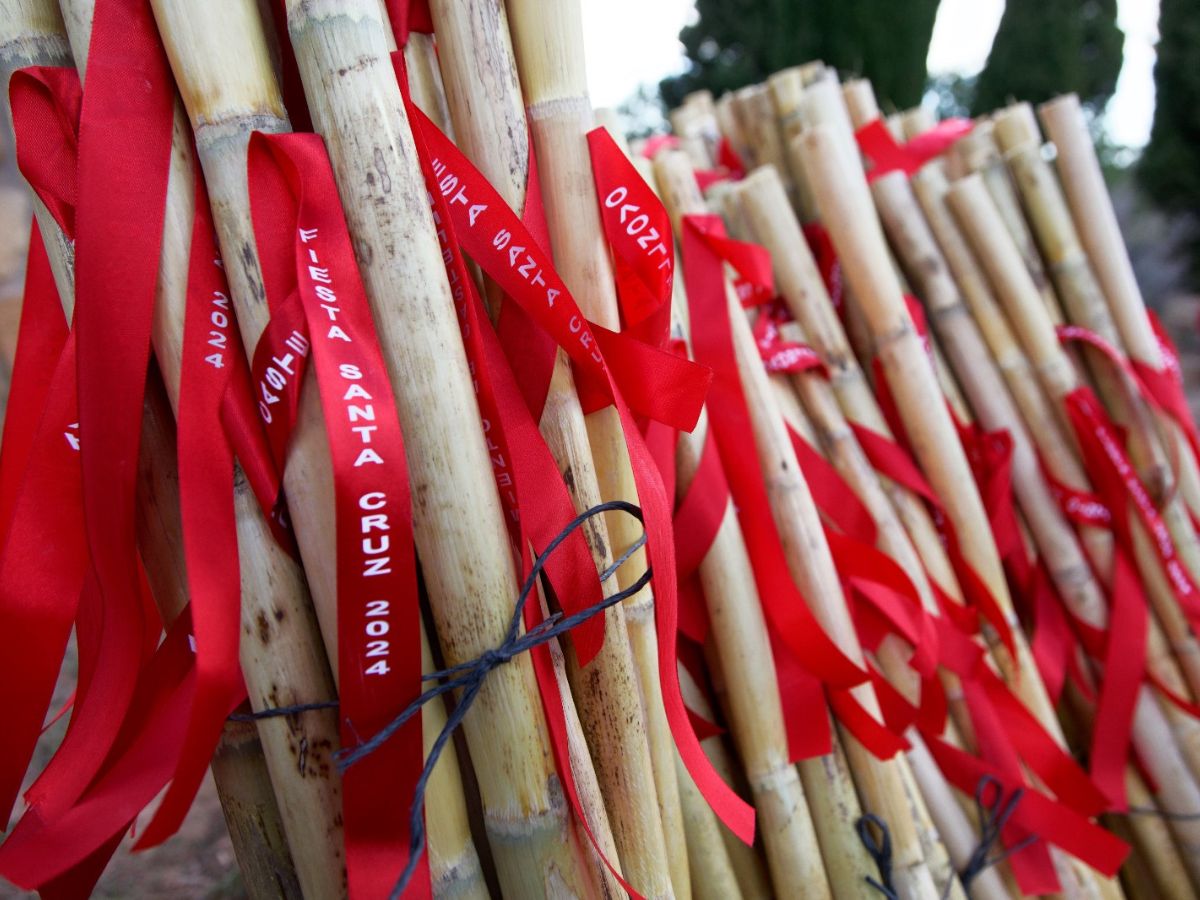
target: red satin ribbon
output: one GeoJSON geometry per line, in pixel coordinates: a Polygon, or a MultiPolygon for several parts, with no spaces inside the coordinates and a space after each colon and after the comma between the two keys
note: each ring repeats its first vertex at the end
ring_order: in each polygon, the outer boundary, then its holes
{"type": "Polygon", "coordinates": [[[929,130],[901,144],[897,142],[882,119],[877,118],[860,128],[855,135],[860,151],[872,164],[867,174],[869,181],[893,171],[901,171],[911,177],[932,159],[942,154],[954,143],[972,130],[973,124],[970,120],[958,118],[945,119],[929,130]]]}
{"type": "MultiPolygon", "coordinates": [[[[408,471],[395,401],[323,142],[317,135],[253,135],[248,158],[251,209],[272,319],[289,305],[299,305],[309,338],[334,470],[337,566],[338,672],[343,745],[348,747],[388,725],[405,699],[421,692],[419,610],[408,471]]],[[[409,844],[408,810],[397,798],[411,797],[424,760],[420,717],[413,717],[399,735],[344,773],[343,798],[348,876],[352,897],[387,896],[405,863],[402,851],[409,844]]],[[[408,891],[413,897],[428,894],[428,866],[421,866],[408,891]]]]}
{"type": "MultiPolygon", "coordinates": [[[[0,564],[0,684],[8,717],[7,740],[0,743],[0,818],[7,820],[30,760],[62,661],[88,565],[80,499],[79,435],[75,380],[76,338],[69,333],[38,231],[31,236],[28,292],[22,310],[21,333],[39,335],[38,343],[19,347],[13,394],[46,401],[44,410],[25,406],[37,428],[26,449],[27,469],[17,464],[20,445],[3,444],[7,535],[0,564]]],[[[74,225],[74,120],[80,106],[79,80],[72,70],[42,68],[15,72],[10,86],[18,163],[34,191],[61,224],[74,225]],[[54,160],[55,168],[43,167],[45,160],[54,160]]]]}
{"type": "Polygon", "coordinates": [[[192,240],[190,251],[179,404],[178,453],[181,515],[195,659],[195,685],[182,751],[168,790],[138,846],[151,847],[169,838],[180,826],[202,781],[227,716],[246,698],[239,660],[241,590],[235,515],[233,503],[234,473],[233,452],[218,422],[232,370],[245,364],[215,237],[203,179],[197,170],[192,240]]]}
{"type": "Polygon", "coordinates": [[[53,369],[67,339],[68,332],[38,224],[35,219],[32,223],[20,322],[0,450],[0,548],[4,544],[23,479],[32,457],[38,423],[48,402],[49,382],[44,373],[53,369]]]}
{"type": "Polygon", "coordinates": [[[1112,512],[1116,532],[1126,546],[1133,546],[1128,531],[1127,510],[1131,507],[1147,530],[1154,548],[1166,572],[1170,584],[1182,609],[1192,623],[1200,623],[1200,592],[1177,552],[1166,525],[1137,476],[1121,444],[1119,437],[1096,397],[1084,386],[1072,392],[1065,399],[1068,415],[1083,450],[1088,469],[1099,492],[1112,512]]]}
{"type": "Polygon", "coordinates": [[[710,422],[739,516],[763,605],[778,644],[803,665],[814,684],[821,680],[836,688],[848,688],[864,682],[868,675],[845,656],[826,635],[793,582],[775,526],[755,455],[745,453],[745,435],[753,433],[733,355],[728,304],[726,300],[724,267],[732,241],[725,237],[720,221],[710,216],[689,216],[685,218],[684,249],[694,346],[697,358],[711,366],[715,375],[709,408],[710,422]]]}
{"type": "Polygon", "coordinates": [[[717,153],[717,164],[725,169],[733,180],[737,180],[743,177],[747,169],[745,164],[727,137],[723,135],[719,138],[717,153]]]}
{"type": "Polygon", "coordinates": [[[84,518],[93,571],[104,610],[96,669],[98,676],[78,698],[68,737],[54,759],[60,765],[54,782],[41,778],[46,793],[67,800],[77,796],[99,768],[128,709],[137,680],[144,633],[160,627],[144,615],[135,526],[138,457],[172,137],[172,75],[147,0],[120,0],[97,5],[93,21],[79,131],[76,218],[76,290],[77,374],[84,518]]]}
{"type": "MultiPolygon", "coordinates": [[[[124,830],[130,816],[116,803],[88,804],[85,800],[93,765],[108,777],[123,760],[129,741],[119,736],[106,761],[107,744],[90,740],[98,732],[131,735],[138,718],[143,687],[130,700],[131,715],[123,719],[119,709],[97,727],[97,716],[107,712],[91,690],[110,681],[101,622],[109,615],[95,578],[88,576],[80,604],[76,605],[87,559],[81,523],[80,431],[75,414],[75,334],[67,335],[39,236],[35,230],[22,331],[26,343],[19,356],[32,352],[43,357],[38,378],[55,371],[44,395],[47,408],[29,446],[29,470],[14,498],[13,534],[0,575],[5,588],[22,591],[16,606],[0,599],[5,614],[36,616],[7,632],[22,645],[10,658],[23,666],[22,700],[17,715],[39,716],[48,697],[29,685],[51,685],[60,662],[71,617],[75,617],[79,651],[78,695],[90,714],[74,716],[60,751],[27,794],[30,809],[0,850],[0,871],[15,881],[53,893],[61,889],[71,896],[87,894],[115,845],[112,835],[124,830]],[[26,555],[23,544],[31,539],[42,544],[33,560],[44,568],[33,591],[22,589],[28,563],[8,564],[26,555]],[[77,831],[56,851],[56,830],[68,823],[77,831]],[[49,356],[59,338],[65,339],[57,366],[49,356]],[[85,868],[75,865],[88,856],[85,868]]],[[[16,76],[13,83],[19,158],[32,186],[71,238],[76,222],[76,135],[81,97],[75,72],[40,68],[16,76]]],[[[124,667],[151,678],[158,663],[187,667],[191,664],[186,643],[168,640],[155,652],[160,626],[139,566],[132,604],[144,624],[132,623],[125,632],[134,645],[124,667]]],[[[110,785],[135,812],[161,788],[175,762],[181,735],[157,727],[139,740],[157,764],[93,782],[110,785]],[[138,791],[138,778],[150,791],[138,791]]],[[[175,683],[152,681],[150,689],[185,714],[190,693],[179,693],[175,683]]],[[[11,452],[6,449],[5,484],[12,486],[11,452]]],[[[4,773],[20,778],[26,758],[4,773]]],[[[34,372],[29,358],[21,367],[23,377],[34,372]]],[[[187,621],[176,634],[187,638],[187,621]]]]}
{"type": "Polygon", "coordinates": [[[1194,455],[1200,459],[1200,436],[1184,391],[1183,380],[1178,351],[1158,316],[1151,310],[1147,310],[1147,315],[1158,343],[1163,362],[1161,368],[1155,369],[1137,359],[1132,359],[1130,363],[1139,376],[1145,395],[1179,425],[1190,444],[1194,455]]]}
{"type": "Polygon", "coordinates": [[[844,284],[839,260],[827,229],[820,222],[804,223],[802,229],[833,307],[840,317],[844,312],[844,284]]]}
{"type": "Polygon", "coordinates": [[[855,492],[850,489],[834,466],[828,461],[801,435],[789,426],[788,432],[799,463],[819,510],[843,532],[866,544],[874,545],[877,538],[877,530],[874,518],[855,492]]]}
{"type": "Polygon", "coordinates": [[[669,218],[662,204],[604,127],[589,131],[588,141],[600,215],[606,238],[613,251],[623,330],[656,347],[664,346],[670,326],[670,306],[675,264],[673,235],[669,218]]]}
{"type": "Polygon", "coordinates": [[[87,896],[137,813],[162,789],[175,765],[175,757],[162,749],[180,745],[186,726],[188,708],[183,699],[191,695],[194,669],[189,645],[191,618],[186,611],[172,626],[158,650],[145,667],[111,753],[93,781],[70,808],[51,818],[43,818],[35,808],[28,811],[0,849],[0,874],[22,887],[37,887],[43,895],[70,898],[87,896]]]}
{"type": "Polygon", "coordinates": [[[655,134],[648,137],[643,144],[641,152],[642,156],[647,159],[652,160],[661,152],[665,149],[678,149],[680,141],[678,137],[672,134],[655,134]]]}
{"type": "Polygon", "coordinates": [[[433,34],[434,28],[428,0],[385,0],[385,5],[397,45],[402,51],[407,44],[410,32],[433,34]]]}
{"type": "Polygon", "coordinates": [[[765,367],[769,373],[797,373],[816,369],[826,374],[824,366],[815,350],[809,346],[798,342],[783,340],[779,326],[790,319],[782,305],[776,301],[763,308],[753,326],[753,334],[765,367]]]}
{"type": "Polygon", "coordinates": [[[675,646],[677,627],[674,544],[670,529],[670,505],[656,466],[633,419],[631,410],[686,428],[692,427],[702,404],[707,380],[700,369],[666,351],[652,350],[627,337],[604,332],[584,318],[541,247],[493,189],[422,113],[414,107],[409,114],[428,149],[440,190],[447,199],[450,217],[464,249],[567,353],[572,360],[585,410],[612,401],[618,410],[629,449],[637,493],[646,518],[648,556],[655,573],[656,606],[661,678],[667,715],[682,758],[714,811],[743,841],[753,838],[753,811],[730,790],[712,770],[691,729],[679,690],[675,646]],[[657,362],[655,376],[667,378],[658,384],[637,366],[610,367],[625,346],[633,357],[646,358],[647,351],[657,362]],[[626,406],[627,391],[634,392],[626,406]]]}
{"type": "MultiPolygon", "coordinates": [[[[421,129],[415,128],[414,137],[432,205],[433,216],[459,318],[460,327],[472,371],[483,424],[522,575],[526,578],[533,562],[530,547],[539,551],[547,546],[575,510],[550,453],[537,428],[531,409],[541,409],[548,387],[549,371],[538,366],[526,367],[523,384],[511,369],[503,347],[505,322],[531,332],[538,331],[515,301],[503,303],[499,336],[490,329],[481,300],[466,269],[450,208],[456,185],[440,181],[434,167],[440,164],[429,152],[421,129]]],[[[603,863],[630,896],[638,896],[602,851],[579,799],[571,766],[564,709],[549,649],[542,645],[531,651],[554,755],[568,801],[603,863]]],[[[581,611],[600,600],[600,588],[589,549],[581,531],[574,531],[560,546],[560,551],[547,562],[546,573],[565,614],[581,611]]],[[[604,620],[594,617],[573,629],[572,638],[578,658],[585,664],[602,648],[604,620]]],[[[509,330],[510,347],[525,346],[552,366],[558,347],[541,332],[538,337],[509,330]]],[[[537,245],[546,253],[545,229],[535,176],[527,195],[525,222],[531,222],[537,245]]],[[[392,56],[410,120],[420,115],[409,94],[407,74],[401,53],[392,56]]],[[[533,629],[542,621],[540,606],[526,606],[525,627],[533,629]]],[[[537,173],[531,146],[530,174],[537,173]]]]}
{"type": "MultiPolygon", "coordinates": [[[[517,367],[509,368],[513,347],[504,347],[504,322],[542,336],[522,338],[521,346],[549,349],[548,359],[552,368],[557,349],[515,301],[503,303],[498,336],[490,327],[464,260],[451,210],[458,185],[438,176],[439,159],[429,152],[422,129],[414,128],[414,137],[431,201],[431,207],[470,366],[497,483],[507,515],[516,559],[525,564],[529,545],[540,553],[576,513],[549,449],[540,434],[534,416],[540,413],[549,379],[530,393],[525,390],[541,373],[532,372],[533,379],[522,385],[517,367]]],[[[569,615],[591,607],[601,600],[601,589],[594,575],[594,562],[582,531],[576,530],[547,562],[546,571],[562,610],[569,615]]],[[[603,645],[604,625],[602,617],[594,617],[572,630],[572,640],[582,666],[591,661],[603,645]]],[[[415,118],[402,55],[394,54],[393,59],[409,115],[415,118]]],[[[540,202],[535,181],[531,181],[527,216],[540,222],[540,202]]],[[[545,254],[547,244],[535,236],[535,241],[545,254]]],[[[531,150],[531,172],[536,174],[531,150]]],[[[557,685],[552,679],[542,687],[557,685]]]]}

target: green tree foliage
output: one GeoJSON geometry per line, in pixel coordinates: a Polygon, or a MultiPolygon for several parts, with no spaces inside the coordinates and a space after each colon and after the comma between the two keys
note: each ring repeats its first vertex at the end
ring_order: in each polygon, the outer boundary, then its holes
{"type": "Polygon", "coordinates": [[[1137,172],[1139,181],[1154,200],[1166,211],[1191,217],[1192,239],[1189,248],[1193,287],[1200,285],[1200,5],[1193,0],[1161,0],[1157,57],[1155,68],[1156,104],[1150,142],[1139,161],[1137,172]]]}
{"type": "Polygon", "coordinates": [[[1117,0],[1007,0],[1004,13],[985,67],[977,81],[971,106],[974,114],[983,114],[1005,105],[1012,99],[1040,103],[1062,93],[1074,92],[1092,109],[1100,111],[1113,92],[1122,63],[1123,36],[1116,23],[1117,0]]]}
{"type": "Polygon", "coordinates": [[[869,77],[881,102],[904,108],[919,103],[925,87],[927,54],[939,0],[696,0],[698,20],[679,33],[692,67],[684,74],[666,79],[659,86],[666,107],[675,107],[689,91],[706,88],[717,94],[763,80],[774,71],[818,58],[842,71],[869,77]]]}

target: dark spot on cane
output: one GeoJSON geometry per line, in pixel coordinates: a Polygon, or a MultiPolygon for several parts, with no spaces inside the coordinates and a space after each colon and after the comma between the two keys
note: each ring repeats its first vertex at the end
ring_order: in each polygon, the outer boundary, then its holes
{"type": "Polygon", "coordinates": [[[306,774],[309,747],[307,737],[301,737],[299,744],[297,759],[298,769],[299,773],[303,778],[306,774]]]}
{"type": "Polygon", "coordinates": [[[250,242],[244,242],[239,249],[243,271],[251,283],[252,290],[259,301],[263,300],[265,295],[261,283],[250,274],[258,271],[258,262],[255,249],[250,242]]]}
{"type": "Polygon", "coordinates": [[[392,182],[387,170],[386,160],[382,148],[376,147],[374,151],[374,165],[380,177],[380,187],[383,193],[390,193],[392,188],[392,182]]]}
{"type": "Polygon", "coordinates": [[[257,633],[261,643],[265,645],[270,644],[270,626],[265,614],[260,610],[256,616],[257,633]]]}
{"type": "Polygon", "coordinates": [[[285,617],[285,611],[281,609],[276,608],[273,612],[274,617],[276,622],[282,622],[285,617]]]}
{"type": "Polygon", "coordinates": [[[575,478],[573,468],[568,466],[563,473],[563,478],[568,492],[573,492],[575,489],[575,478]]]}

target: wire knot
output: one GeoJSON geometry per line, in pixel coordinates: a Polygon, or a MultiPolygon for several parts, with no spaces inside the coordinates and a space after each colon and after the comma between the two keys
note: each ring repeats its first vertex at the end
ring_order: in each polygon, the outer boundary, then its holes
{"type": "Polygon", "coordinates": [[[1028,835],[1017,843],[994,856],[989,856],[993,847],[1000,844],[1002,832],[1011,818],[1024,793],[1024,788],[1018,787],[1006,795],[1002,782],[990,775],[984,775],[978,781],[975,793],[975,803],[980,826],[980,841],[960,875],[960,880],[964,890],[984,870],[999,863],[1038,840],[1036,835],[1028,835]]]}
{"type": "Polygon", "coordinates": [[[869,885],[889,900],[899,900],[892,879],[892,869],[893,851],[890,831],[885,821],[874,813],[866,813],[856,821],[856,831],[864,847],[875,862],[880,876],[878,881],[868,876],[864,879],[869,885]]]}

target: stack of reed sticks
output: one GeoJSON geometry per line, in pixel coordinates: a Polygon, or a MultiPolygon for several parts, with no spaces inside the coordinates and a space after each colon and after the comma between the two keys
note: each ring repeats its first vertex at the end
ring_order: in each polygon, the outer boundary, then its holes
{"type": "MultiPolygon", "coordinates": [[[[411,618],[368,624],[367,676],[345,668],[346,630],[364,615],[344,577],[346,544],[386,548],[409,516],[346,516],[337,438],[317,357],[300,385],[279,479],[286,510],[261,503],[239,443],[230,505],[240,573],[240,669],[249,703],[226,722],[210,761],[247,893],[253,897],[872,897],[1188,897],[1200,892],[1200,603],[1200,441],[1182,398],[1177,359],[1140,295],[1077,98],[1010,107],[972,123],[937,123],[922,109],[882,118],[869,85],[812,62],[720,98],[697,92],[670,115],[674,139],[630,148],[588,101],[579,0],[429,0],[428,9],[380,0],[192,3],[181,0],[0,0],[0,51],[5,81],[20,68],[131,65],[92,24],[143,20],[156,30],[175,82],[161,247],[145,250],[159,264],[131,553],[157,608],[136,690],[153,696],[158,665],[198,671],[206,634],[191,635],[192,657],[167,655],[198,583],[175,448],[176,419],[188,405],[185,354],[195,227],[210,210],[238,329],[252,369],[281,319],[279,266],[264,234],[296,241],[296,272],[328,285],[304,222],[263,220],[248,160],[274,136],[311,126],[325,151],[291,184],[296,204],[328,178],[344,215],[321,229],[345,229],[402,434],[420,593],[411,618]],[[419,704],[427,774],[416,792],[361,805],[342,774],[369,749],[415,738],[361,733],[336,707],[407,645],[436,686],[419,704]],[[581,609],[573,589],[595,598],[576,625],[522,644],[521,630],[581,609]],[[387,811],[413,806],[425,837],[381,840],[387,811]],[[505,225],[472,237],[476,219],[505,225]]],[[[0,853],[0,876],[60,896],[87,895],[129,824],[168,781],[187,748],[179,727],[156,745],[171,759],[156,781],[129,777],[142,726],[134,690],[119,733],[91,759],[67,739],[61,757],[93,766],[73,791],[34,790],[0,853]]],[[[71,321],[76,237],[57,200],[74,201],[74,170],[56,187],[28,170],[53,284],[71,321]]],[[[0,535],[34,521],[38,437],[16,434],[11,413],[0,462],[0,535]]],[[[76,708],[108,673],[88,642],[108,607],[104,594],[70,613],[89,665],[76,708]]],[[[51,614],[0,583],[0,627],[41,629],[51,614]]],[[[389,720],[423,690],[418,679],[382,699],[389,720]]],[[[12,396],[30,397],[55,372],[28,370],[12,396]]],[[[29,758],[4,757],[3,778],[20,784],[29,758]]],[[[50,365],[77,365],[62,328],[50,365]]],[[[0,574],[19,565],[10,535],[0,549],[0,574]]],[[[332,322],[340,312],[332,287],[317,288],[332,322]]],[[[98,116],[83,81],[82,130],[98,116]]],[[[14,119],[16,136],[51,125],[14,119]]]]}

